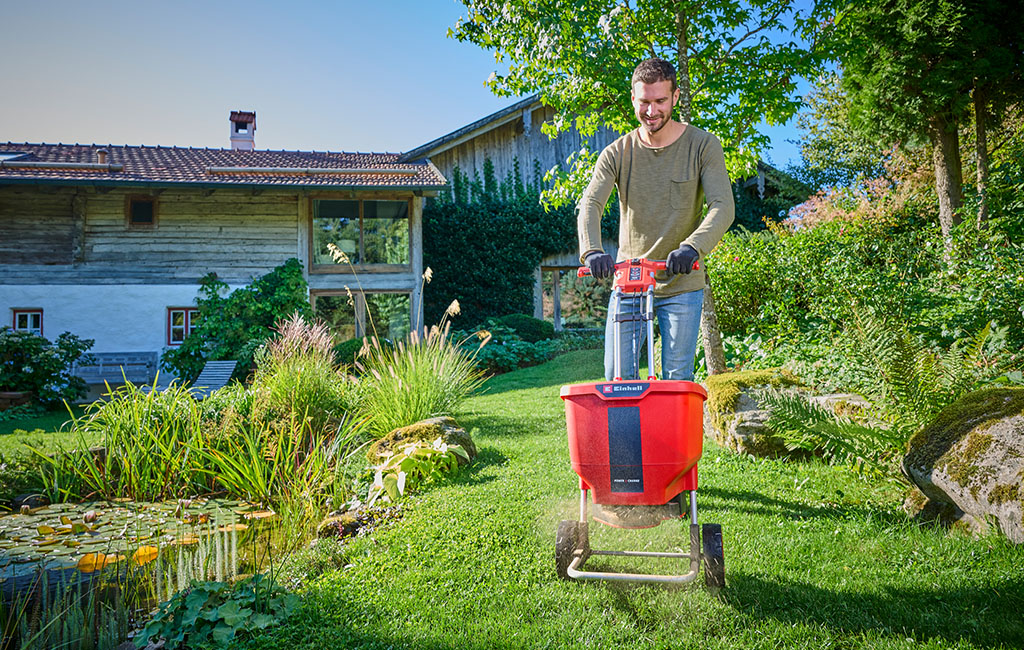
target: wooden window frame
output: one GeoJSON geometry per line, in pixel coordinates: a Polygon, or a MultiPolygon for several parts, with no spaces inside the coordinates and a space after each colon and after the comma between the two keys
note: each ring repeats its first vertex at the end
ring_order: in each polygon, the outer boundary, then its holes
{"type": "Polygon", "coordinates": [[[310,197],[307,225],[308,239],[308,271],[312,274],[352,274],[353,270],[357,273],[399,273],[410,272],[413,267],[413,197],[405,195],[356,197],[341,195],[314,195],[310,197]],[[360,260],[364,257],[363,205],[365,201],[407,201],[408,253],[409,262],[405,264],[354,264],[350,266],[346,264],[315,264],[314,259],[314,218],[316,202],[323,200],[340,200],[357,201],[359,206],[359,248],[360,260]]]}
{"type": "MultiPolygon", "coordinates": [[[[410,307],[409,322],[410,332],[413,328],[412,305],[413,298],[411,290],[403,290],[399,289],[385,290],[354,290],[350,292],[352,298],[355,317],[356,338],[361,338],[373,334],[367,331],[366,317],[368,309],[366,298],[366,294],[395,294],[408,296],[410,307]]],[[[316,306],[316,300],[320,297],[347,297],[350,293],[344,290],[325,289],[323,290],[310,290],[310,298],[311,308],[315,314],[316,306]]]]}
{"type": "Polygon", "coordinates": [[[44,309],[28,308],[26,309],[13,309],[12,322],[12,331],[23,331],[35,333],[43,337],[43,328],[44,324],[43,313],[44,309]],[[19,315],[25,315],[30,316],[37,313],[39,317],[39,328],[38,332],[30,328],[27,329],[19,328],[17,323],[19,315]]]}
{"type": "Polygon", "coordinates": [[[137,195],[127,195],[125,198],[125,225],[127,229],[136,230],[147,230],[156,229],[159,221],[159,204],[156,196],[148,195],[137,195]],[[136,201],[144,201],[152,203],[153,209],[153,218],[152,223],[136,223],[132,221],[131,205],[136,201]]]}
{"type": "Polygon", "coordinates": [[[196,327],[193,321],[194,316],[198,315],[199,309],[196,307],[168,307],[166,311],[166,322],[167,322],[166,335],[167,347],[178,347],[184,342],[196,327]],[[183,311],[185,313],[184,324],[185,331],[183,339],[179,341],[172,340],[173,316],[173,312],[183,311]]]}

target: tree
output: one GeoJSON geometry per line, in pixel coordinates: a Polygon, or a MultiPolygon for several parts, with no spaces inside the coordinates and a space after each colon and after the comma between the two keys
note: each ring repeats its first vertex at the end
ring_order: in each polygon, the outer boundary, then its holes
{"type": "Polygon", "coordinates": [[[987,131],[991,108],[999,109],[1021,98],[1020,75],[1021,53],[1021,13],[1017,4],[1002,0],[881,0],[871,3],[854,3],[842,14],[840,22],[847,45],[843,48],[844,85],[852,99],[854,126],[863,133],[888,142],[912,143],[926,139],[932,148],[939,207],[939,222],[948,247],[951,228],[961,220],[958,210],[962,203],[962,170],[958,129],[967,122],[974,102],[978,168],[979,218],[985,218],[988,158],[987,131]]]}
{"type": "Polygon", "coordinates": [[[842,86],[842,77],[838,72],[830,71],[816,79],[812,91],[804,98],[807,108],[797,115],[797,126],[801,133],[799,144],[802,162],[799,168],[791,171],[801,180],[816,189],[839,186],[849,187],[861,179],[870,179],[882,176],[889,146],[854,130],[851,126],[849,98],[842,86]]]}
{"type": "MultiPolygon", "coordinates": [[[[770,140],[756,128],[762,120],[771,125],[785,123],[801,105],[796,87],[798,78],[817,73],[825,60],[831,0],[823,0],[807,11],[795,10],[790,0],[681,0],[462,0],[469,12],[448,35],[494,51],[497,63],[508,62],[508,74],[494,74],[487,82],[493,93],[507,97],[541,91],[543,102],[556,110],[555,118],[542,128],[552,137],[574,124],[583,136],[590,136],[602,125],[624,133],[636,126],[630,99],[630,79],[636,63],[655,55],[676,63],[680,90],[679,119],[701,126],[721,138],[731,176],[749,175],[770,140]]],[[[569,170],[551,170],[555,185],[545,193],[545,200],[554,205],[576,202],[588,180],[597,154],[584,148],[570,159],[569,170]]],[[[724,371],[724,356],[715,320],[710,286],[705,292],[705,348],[710,372],[724,371]]]]}

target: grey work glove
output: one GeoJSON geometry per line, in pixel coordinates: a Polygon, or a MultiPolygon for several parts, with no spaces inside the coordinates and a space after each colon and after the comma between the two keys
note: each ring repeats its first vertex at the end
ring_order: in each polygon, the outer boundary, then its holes
{"type": "Polygon", "coordinates": [[[593,251],[585,257],[584,262],[585,266],[590,270],[592,276],[599,279],[610,277],[614,271],[614,259],[609,255],[600,251],[593,251]]]}
{"type": "Polygon", "coordinates": [[[667,273],[671,275],[683,273],[688,275],[693,269],[693,265],[699,258],[699,253],[691,246],[687,244],[681,244],[678,248],[669,254],[666,261],[667,273]]]}

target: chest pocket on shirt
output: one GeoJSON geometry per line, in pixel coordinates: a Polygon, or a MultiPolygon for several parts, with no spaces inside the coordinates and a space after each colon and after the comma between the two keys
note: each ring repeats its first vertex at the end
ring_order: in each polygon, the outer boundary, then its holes
{"type": "Polygon", "coordinates": [[[690,207],[694,205],[698,184],[698,178],[682,179],[677,180],[673,179],[671,183],[670,193],[671,207],[674,209],[682,209],[690,207]]]}

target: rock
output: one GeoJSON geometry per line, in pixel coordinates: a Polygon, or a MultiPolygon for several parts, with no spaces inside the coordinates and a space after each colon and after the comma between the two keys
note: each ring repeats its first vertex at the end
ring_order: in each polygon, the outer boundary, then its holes
{"type": "Polygon", "coordinates": [[[447,444],[457,444],[463,448],[469,456],[469,460],[458,457],[459,466],[467,465],[477,454],[476,448],[469,434],[457,424],[453,418],[445,416],[424,420],[408,426],[396,429],[372,445],[367,452],[367,457],[370,462],[376,464],[386,455],[400,449],[402,445],[417,441],[431,443],[440,436],[447,444]]]}
{"type": "Polygon", "coordinates": [[[969,394],[941,412],[937,418],[909,441],[903,466],[906,473],[922,492],[927,501],[917,513],[919,517],[960,524],[974,530],[983,531],[994,525],[1014,543],[1024,543],[1024,388],[989,388],[969,394]]]}
{"type": "Polygon", "coordinates": [[[757,456],[779,456],[787,453],[783,440],[769,432],[765,425],[769,412],[759,407],[754,394],[766,386],[791,386],[797,384],[796,378],[776,368],[725,373],[709,377],[706,383],[709,396],[704,409],[704,425],[705,433],[723,447],[741,453],[757,456]]]}
{"type": "Polygon", "coordinates": [[[353,512],[349,512],[339,515],[330,516],[321,521],[316,530],[317,537],[352,537],[357,533],[362,524],[353,512]]]}

